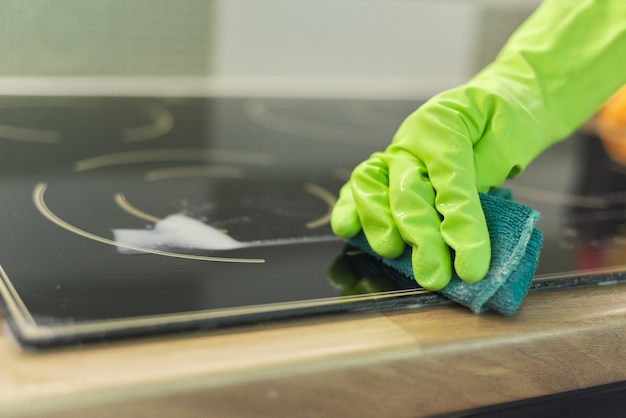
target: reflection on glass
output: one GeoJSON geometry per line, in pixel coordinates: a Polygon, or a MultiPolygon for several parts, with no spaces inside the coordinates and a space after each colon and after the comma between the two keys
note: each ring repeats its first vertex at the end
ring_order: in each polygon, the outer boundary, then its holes
{"type": "Polygon", "coordinates": [[[579,181],[576,186],[575,194],[594,198],[602,202],[602,205],[592,206],[572,206],[569,211],[568,218],[568,226],[565,231],[574,244],[574,268],[583,270],[617,266],[626,264],[626,167],[616,161],[612,154],[607,153],[606,142],[593,132],[582,135],[582,148],[579,161],[580,171],[579,181]]]}
{"type": "Polygon", "coordinates": [[[375,293],[398,290],[406,288],[414,288],[419,287],[415,281],[412,287],[407,279],[401,281],[406,285],[401,284],[399,275],[395,275],[399,280],[395,281],[386,266],[365,253],[350,246],[346,246],[342,254],[334,260],[327,273],[329,282],[335,287],[340,290],[342,296],[350,296],[375,293]]]}

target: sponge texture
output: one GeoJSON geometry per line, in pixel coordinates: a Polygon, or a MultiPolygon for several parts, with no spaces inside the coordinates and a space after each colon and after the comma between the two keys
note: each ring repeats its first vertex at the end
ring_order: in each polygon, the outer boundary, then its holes
{"type": "MultiPolygon", "coordinates": [[[[480,193],[480,199],[485,215],[491,240],[491,264],[487,276],[478,283],[469,284],[461,280],[454,271],[450,283],[438,292],[446,297],[478,313],[491,309],[510,316],[517,310],[528,291],[538,263],[542,240],[541,231],[535,227],[540,214],[529,207],[507,199],[506,193],[499,192],[493,195],[480,193]]],[[[375,253],[369,245],[364,235],[361,233],[355,237],[348,240],[349,244],[361,249],[399,272],[414,283],[415,274],[420,274],[412,271],[411,252],[409,246],[400,257],[395,259],[382,258],[375,253]]]]}

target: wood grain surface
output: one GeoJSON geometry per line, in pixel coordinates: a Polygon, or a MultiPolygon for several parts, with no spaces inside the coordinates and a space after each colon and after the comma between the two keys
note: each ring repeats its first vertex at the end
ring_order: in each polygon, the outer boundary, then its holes
{"type": "Polygon", "coordinates": [[[289,417],[339,416],[343,417],[428,416],[626,380],[626,285],[615,285],[535,293],[528,296],[513,318],[495,314],[474,315],[466,309],[452,305],[370,314],[355,314],[294,321],[201,334],[191,334],[89,346],[38,353],[21,352],[6,336],[0,337],[0,416],[156,417],[289,417]]]}

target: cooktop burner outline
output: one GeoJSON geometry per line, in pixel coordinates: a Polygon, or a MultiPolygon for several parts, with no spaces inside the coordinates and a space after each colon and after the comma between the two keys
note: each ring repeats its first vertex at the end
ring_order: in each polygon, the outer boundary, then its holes
{"type": "MultiPolygon", "coordinates": [[[[150,122],[143,125],[123,128],[119,133],[121,140],[127,143],[139,142],[159,138],[172,130],[175,123],[174,114],[165,106],[155,101],[141,103],[138,107],[138,113],[150,122]]],[[[0,121],[0,138],[21,141],[48,144],[60,144],[63,134],[59,130],[30,128],[9,125],[0,121]]],[[[61,101],[56,101],[48,104],[50,108],[78,108],[99,111],[98,105],[83,102],[61,101]]],[[[13,109],[23,109],[45,106],[42,102],[27,102],[21,103],[0,104],[0,110],[13,109]]]]}
{"type": "Polygon", "coordinates": [[[245,177],[245,173],[242,167],[221,165],[203,165],[199,166],[189,166],[171,167],[146,171],[143,178],[147,181],[152,181],[177,178],[202,177],[238,178],[242,178],[245,177]]]}
{"type": "Polygon", "coordinates": [[[204,148],[161,148],[150,150],[136,150],[102,155],[79,160],[73,164],[73,171],[78,172],[117,165],[137,163],[160,162],[187,161],[205,161],[209,162],[215,159],[225,163],[235,163],[265,166],[271,166],[275,164],[275,157],[271,154],[263,152],[228,149],[214,149],[208,150],[204,148]]]}
{"type": "MultiPolygon", "coordinates": [[[[323,215],[318,218],[305,223],[305,227],[309,229],[314,229],[329,224],[332,210],[336,202],[336,198],[332,193],[315,183],[308,182],[304,184],[304,190],[312,195],[317,196],[327,204],[327,210],[323,215]]],[[[115,193],[113,197],[116,204],[124,211],[140,219],[153,223],[157,223],[163,219],[148,213],[131,204],[123,193],[115,193]]],[[[228,232],[223,229],[216,229],[225,233],[228,232]]]]}
{"type": "Polygon", "coordinates": [[[81,229],[71,224],[57,216],[46,204],[44,197],[48,185],[45,183],[38,183],[33,190],[33,202],[38,211],[47,219],[58,226],[66,230],[75,234],[94,241],[113,246],[117,248],[122,248],[141,253],[146,253],[163,256],[193,260],[218,262],[237,263],[264,263],[265,259],[255,258],[243,258],[221,257],[208,256],[180,253],[148,248],[129,244],[106,238],[81,229]]]}
{"type": "MultiPolygon", "coordinates": [[[[250,99],[243,105],[243,111],[247,118],[259,126],[278,132],[296,137],[348,144],[361,145],[376,145],[380,140],[366,141],[365,136],[358,131],[370,131],[374,130],[380,132],[382,140],[387,141],[389,134],[388,130],[367,119],[372,116],[364,113],[366,111],[353,112],[351,107],[340,107],[341,122],[316,121],[305,117],[294,117],[271,107],[267,100],[255,99],[250,99]],[[345,121],[351,121],[351,125],[346,126],[345,121]]],[[[401,120],[394,119],[387,122],[392,126],[398,124],[401,120]]]]}
{"type": "Polygon", "coordinates": [[[169,109],[165,106],[156,102],[146,102],[141,107],[141,112],[144,117],[152,122],[150,124],[134,127],[124,129],[121,134],[123,141],[128,143],[139,142],[154,139],[163,136],[173,129],[175,122],[174,116],[169,109]]]}
{"type": "MultiPolygon", "coordinates": [[[[209,177],[238,179],[246,177],[243,167],[213,163],[222,162],[270,166],[275,162],[271,154],[254,151],[245,151],[229,149],[214,149],[208,152],[204,149],[185,148],[161,149],[130,151],[101,155],[77,161],[73,165],[73,171],[77,173],[120,165],[133,165],[139,163],[162,163],[203,161],[209,163],[204,165],[189,165],[143,170],[143,180],[150,182],[168,179],[209,177]]],[[[108,238],[82,229],[63,219],[52,210],[45,201],[45,193],[48,187],[47,183],[39,182],[33,190],[33,201],[38,211],[50,221],[66,230],[83,237],[127,251],[145,253],[171,257],[218,262],[245,263],[262,263],[266,261],[262,258],[219,257],[164,250],[108,238]]],[[[334,194],[314,182],[307,182],[302,186],[305,192],[323,201],[326,206],[325,212],[318,217],[303,224],[308,229],[315,229],[330,223],[331,212],[336,200],[334,194]]],[[[165,220],[131,204],[124,193],[118,191],[113,194],[113,200],[121,210],[137,218],[154,224],[154,229],[165,220]]],[[[233,241],[231,245],[239,244],[240,248],[302,242],[312,242],[310,237],[296,238],[248,242],[233,241]]],[[[206,225],[211,231],[212,237],[214,231],[230,240],[227,230],[206,225]]],[[[145,238],[150,232],[149,228],[142,233],[142,230],[123,230],[140,232],[145,238]]],[[[213,249],[209,247],[198,248],[191,246],[195,250],[213,249]]],[[[328,239],[317,237],[312,240],[328,239]]],[[[223,249],[217,245],[216,250],[223,249]]]]}
{"type": "MultiPolygon", "coordinates": [[[[33,191],[33,202],[38,211],[51,222],[64,229],[75,234],[101,243],[134,251],[164,256],[204,261],[239,263],[262,263],[266,261],[261,258],[246,258],[206,256],[159,250],[112,240],[89,232],[79,228],[62,219],[49,208],[45,200],[45,193],[48,185],[42,182],[37,184],[33,191]]],[[[331,211],[335,201],[334,196],[327,190],[313,183],[306,183],[304,189],[309,193],[325,201],[327,205],[327,212],[318,218],[306,223],[305,227],[309,229],[318,228],[329,223],[331,211]]],[[[242,242],[248,247],[272,245],[307,243],[319,241],[338,240],[335,236],[309,237],[282,239],[273,239],[265,241],[256,241],[248,243],[242,242]]],[[[154,223],[161,222],[161,218],[149,214],[130,204],[122,193],[116,193],[113,198],[117,205],[123,210],[133,216],[154,223]]],[[[226,233],[227,231],[215,228],[217,232],[226,233]]]]}
{"type": "Polygon", "coordinates": [[[316,184],[311,182],[307,182],[304,186],[305,191],[319,198],[324,201],[327,205],[327,210],[325,214],[314,220],[310,221],[305,224],[306,228],[310,229],[314,229],[330,223],[331,213],[334,206],[336,202],[336,198],[331,192],[316,184]]]}
{"type": "Polygon", "coordinates": [[[129,214],[138,218],[152,223],[156,223],[162,220],[162,218],[149,214],[141,210],[129,202],[126,197],[123,193],[115,193],[113,198],[118,207],[129,214]]]}

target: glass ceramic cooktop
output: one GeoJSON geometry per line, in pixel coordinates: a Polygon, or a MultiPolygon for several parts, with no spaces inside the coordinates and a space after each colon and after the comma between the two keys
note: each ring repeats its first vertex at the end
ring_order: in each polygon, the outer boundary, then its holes
{"type": "MultiPolygon", "coordinates": [[[[447,303],[442,297],[406,283],[345,245],[330,232],[329,217],[336,195],[353,166],[389,142],[399,123],[418,103],[389,101],[166,98],[65,98],[7,97],[0,99],[0,290],[9,329],[23,345],[35,347],[166,332],[206,329],[307,315],[447,303]]],[[[545,242],[535,287],[555,287],[555,284],[619,280],[626,259],[624,169],[610,161],[597,138],[580,135],[558,145],[540,157],[522,177],[508,184],[517,200],[540,210],[545,242]]]]}

